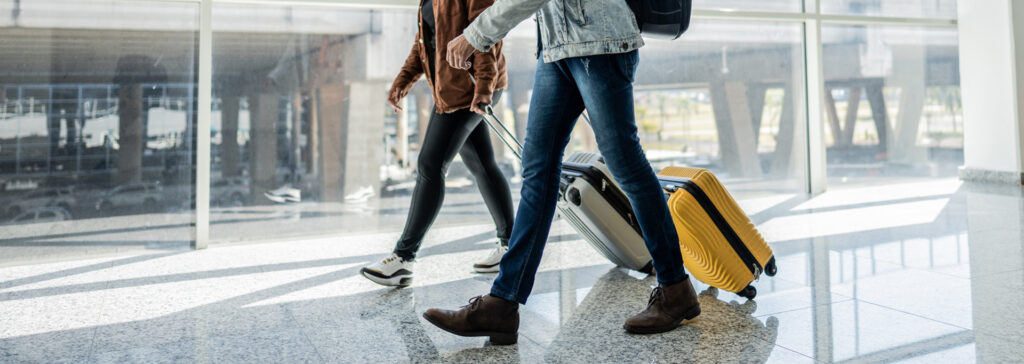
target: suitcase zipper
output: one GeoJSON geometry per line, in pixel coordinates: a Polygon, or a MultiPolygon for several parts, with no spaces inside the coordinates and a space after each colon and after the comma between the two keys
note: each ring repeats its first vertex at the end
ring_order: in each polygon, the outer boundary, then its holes
{"type": "MultiPolygon", "coordinates": [[[[662,180],[671,182],[680,183],[682,188],[691,194],[710,218],[729,243],[748,269],[754,275],[754,280],[758,280],[763,268],[726,220],[704,191],[692,180],[679,178],[669,178],[661,177],[662,180]]],[[[675,192],[678,188],[671,189],[665,188],[671,192],[675,192]]]]}

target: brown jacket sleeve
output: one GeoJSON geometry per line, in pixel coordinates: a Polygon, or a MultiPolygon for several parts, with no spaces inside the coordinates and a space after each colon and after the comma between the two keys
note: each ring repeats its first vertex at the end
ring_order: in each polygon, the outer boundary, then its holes
{"type": "Polygon", "coordinates": [[[402,68],[392,84],[392,88],[401,89],[401,95],[404,97],[419,78],[424,72],[420,58],[420,48],[421,44],[419,43],[420,35],[417,33],[415,42],[402,68]]]}
{"type": "MultiPolygon", "coordinates": [[[[497,78],[497,59],[501,54],[501,41],[486,52],[476,51],[473,56],[471,72],[476,80],[475,91],[475,95],[484,95],[488,96],[492,95],[494,91],[495,81],[497,78]]],[[[467,23],[472,23],[480,14],[494,3],[494,0],[467,0],[469,10],[467,23]]]]}

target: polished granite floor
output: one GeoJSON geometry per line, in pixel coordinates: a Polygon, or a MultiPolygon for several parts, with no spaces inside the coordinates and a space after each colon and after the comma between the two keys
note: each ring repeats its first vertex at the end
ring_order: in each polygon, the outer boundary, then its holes
{"type": "Polygon", "coordinates": [[[388,252],[398,233],[377,234],[259,244],[223,246],[196,252],[145,253],[0,268],[0,363],[42,362],[384,362],[721,363],[906,362],[1024,362],[1024,199],[1021,188],[939,180],[838,189],[814,198],[771,194],[740,202],[774,247],[780,270],[775,278],[762,277],[756,284],[759,294],[753,302],[699,284],[703,313],[697,320],[665,335],[635,336],[622,332],[622,319],[644,307],[654,278],[612,267],[561,222],[554,226],[532,298],[523,308],[519,344],[506,347],[489,346],[484,338],[454,337],[426,323],[419,315],[428,307],[458,307],[472,296],[486,292],[494,276],[471,273],[470,264],[491,248],[493,231],[486,225],[439,228],[432,231],[417,263],[415,285],[404,290],[379,287],[358,276],[358,268],[388,252]]]}

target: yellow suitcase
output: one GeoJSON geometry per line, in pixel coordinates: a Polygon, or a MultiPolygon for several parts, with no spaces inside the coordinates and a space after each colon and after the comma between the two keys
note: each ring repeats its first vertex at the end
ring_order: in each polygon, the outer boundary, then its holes
{"type": "Polygon", "coordinates": [[[772,250],[736,202],[714,175],[707,169],[679,167],[668,167],[659,172],[659,179],[668,196],[667,202],[678,233],[684,265],[693,277],[709,285],[738,294],[752,300],[756,295],[756,289],[749,284],[758,278],[762,272],[769,276],[774,276],[777,270],[772,250]]]}

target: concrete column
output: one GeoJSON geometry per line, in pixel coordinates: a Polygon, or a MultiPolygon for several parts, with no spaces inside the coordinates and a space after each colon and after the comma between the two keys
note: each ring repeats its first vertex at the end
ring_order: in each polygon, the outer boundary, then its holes
{"type": "Polygon", "coordinates": [[[339,84],[328,84],[320,87],[318,104],[319,126],[319,151],[321,164],[319,168],[321,172],[319,176],[320,198],[321,202],[341,201],[343,196],[341,190],[342,184],[341,179],[342,173],[342,143],[343,127],[347,105],[345,101],[348,94],[348,88],[339,84]]]}
{"type": "Polygon", "coordinates": [[[959,173],[962,179],[1018,184],[1024,183],[1024,124],[1024,37],[1024,5],[1010,0],[990,0],[986,1],[964,1],[958,6],[960,66],[964,121],[964,136],[965,164],[959,173]]]}
{"type": "Polygon", "coordinates": [[[749,104],[747,100],[747,86],[740,82],[716,82],[711,84],[711,98],[718,134],[720,154],[726,169],[731,177],[750,178],[758,178],[762,176],[763,172],[760,165],[760,159],[757,153],[749,104]]]}
{"type": "Polygon", "coordinates": [[[878,140],[878,149],[883,152],[888,152],[888,135],[889,128],[888,111],[884,97],[884,87],[882,80],[878,80],[866,86],[866,91],[875,124],[878,140]]]}
{"type": "Polygon", "coordinates": [[[222,96],[221,103],[222,127],[222,140],[220,148],[221,168],[221,173],[223,177],[231,177],[239,175],[239,146],[237,140],[239,117],[239,111],[240,99],[237,95],[222,96]]]}
{"type": "MultiPolygon", "coordinates": [[[[295,174],[303,174],[304,170],[301,168],[302,162],[301,150],[302,118],[303,109],[301,92],[294,92],[292,98],[291,143],[290,156],[292,169],[295,174]]],[[[290,177],[296,182],[299,180],[298,176],[294,175],[290,177]]]]}
{"type": "Polygon", "coordinates": [[[861,97],[863,89],[859,86],[855,86],[850,88],[849,92],[847,112],[842,134],[841,141],[837,140],[837,145],[848,146],[852,146],[855,126],[858,116],[861,97]]]}
{"type": "MultiPolygon", "coordinates": [[[[417,118],[418,142],[419,148],[422,148],[423,142],[433,109],[434,106],[432,97],[429,91],[429,87],[414,86],[410,95],[415,95],[417,107],[417,118]]],[[[410,165],[415,165],[412,161],[410,165]]]]}
{"type": "Polygon", "coordinates": [[[320,172],[320,128],[319,105],[319,99],[316,93],[312,92],[310,96],[310,100],[309,104],[310,110],[309,152],[310,153],[309,168],[309,172],[311,175],[318,176],[320,172]]]}
{"type": "Polygon", "coordinates": [[[771,163],[771,176],[776,179],[787,179],[803,175],[805,168],[806,143],[804,141],[805,130],[804,123],[798,121],[796,111],[801,103],[797,97],[793,85],[789,84],[784,90],[783,105],[779,123],[779,131],[775,138],[776,142],[776,148],[771,163]]]}
{"type": "Polygon", "coordinates": [[[917,145],[927,88],[926,81],[926,54],[924,44],[925,40],[921,39],[919,45],[906,45],[894,49],[894,66],[890,83],[900,87],[899,113],[897,117],[894,134],[889,140],[889,148],[890,152],[889,163],[917,169],[926,167],[928,160],[928,149],[917,145]]]}
{"type": "Polygon", "coordinates": [[[359,81],[348,84],[350,91],[348,101],[349,105],[343,125],[342,174],[342,188],[343,196],[350,196],[369,192],[375,195],[380,191],[380,166],[383,159],[384,149],[382,145],[384,114],[379,108],[370,107],[366,105],[386,105],[386,94],[378,91],[386,88],[382,81],[359,81]]]}
{"type": "Polygon", "coordinates": [[[837,109],[836,101],[832,93],[832,88],[827,86],[824,94],[825,98],[825,106],[827,119],[830,127],[830,131],[834,141],[834,146],[838,146],[842,145],[842,139],[843,129],[840,124],[840,121],[837,109]]]}
{"type": "Polygon", "coordinates": [[[530,96],[528,89],[510,87],[508,93],[510,97],[511,107],[513,109],[514,113],[513,127],[517,137],[521,143],[525,141],[527,121],[529,112],[530,96]]]}
{"type": "Polygon", "coordinates": [[[142,114],[143,110],[142,99],[142,85],[137,83],[119,85],[118,93],[119,100],[118,111],[119,121],[118,140],[119,146],[117,166],[118,170],[114,178],[114,184],[122,184],[141,181],[142,173],[143,130],[142,125],[142,114]]]}
{"type": "Polygon", "coordinates": [[[383,134],[384,114],[375,108],[364,107],[367,105],[383,105],[385,94],[375,91],[385,87],[378,81],[360,81],[347,84],[328,84],[320,87],[320,154],[322,159],[320,186],[322,202],[341,201],[346,197],[369,190],[372,194],[377,194],[380,188],[380,167],[384,151],[381,140],[383,134]]]}
{"type": "Polygon", "coordinates": [[[249,151],[251,204],[270,204],[271,202],[263,196],[264,193],[276,188],[277,151],[277,123],[279,115],[279,95],[260,93],[249,96],[250,118],[250,130],[249,151]]]}

